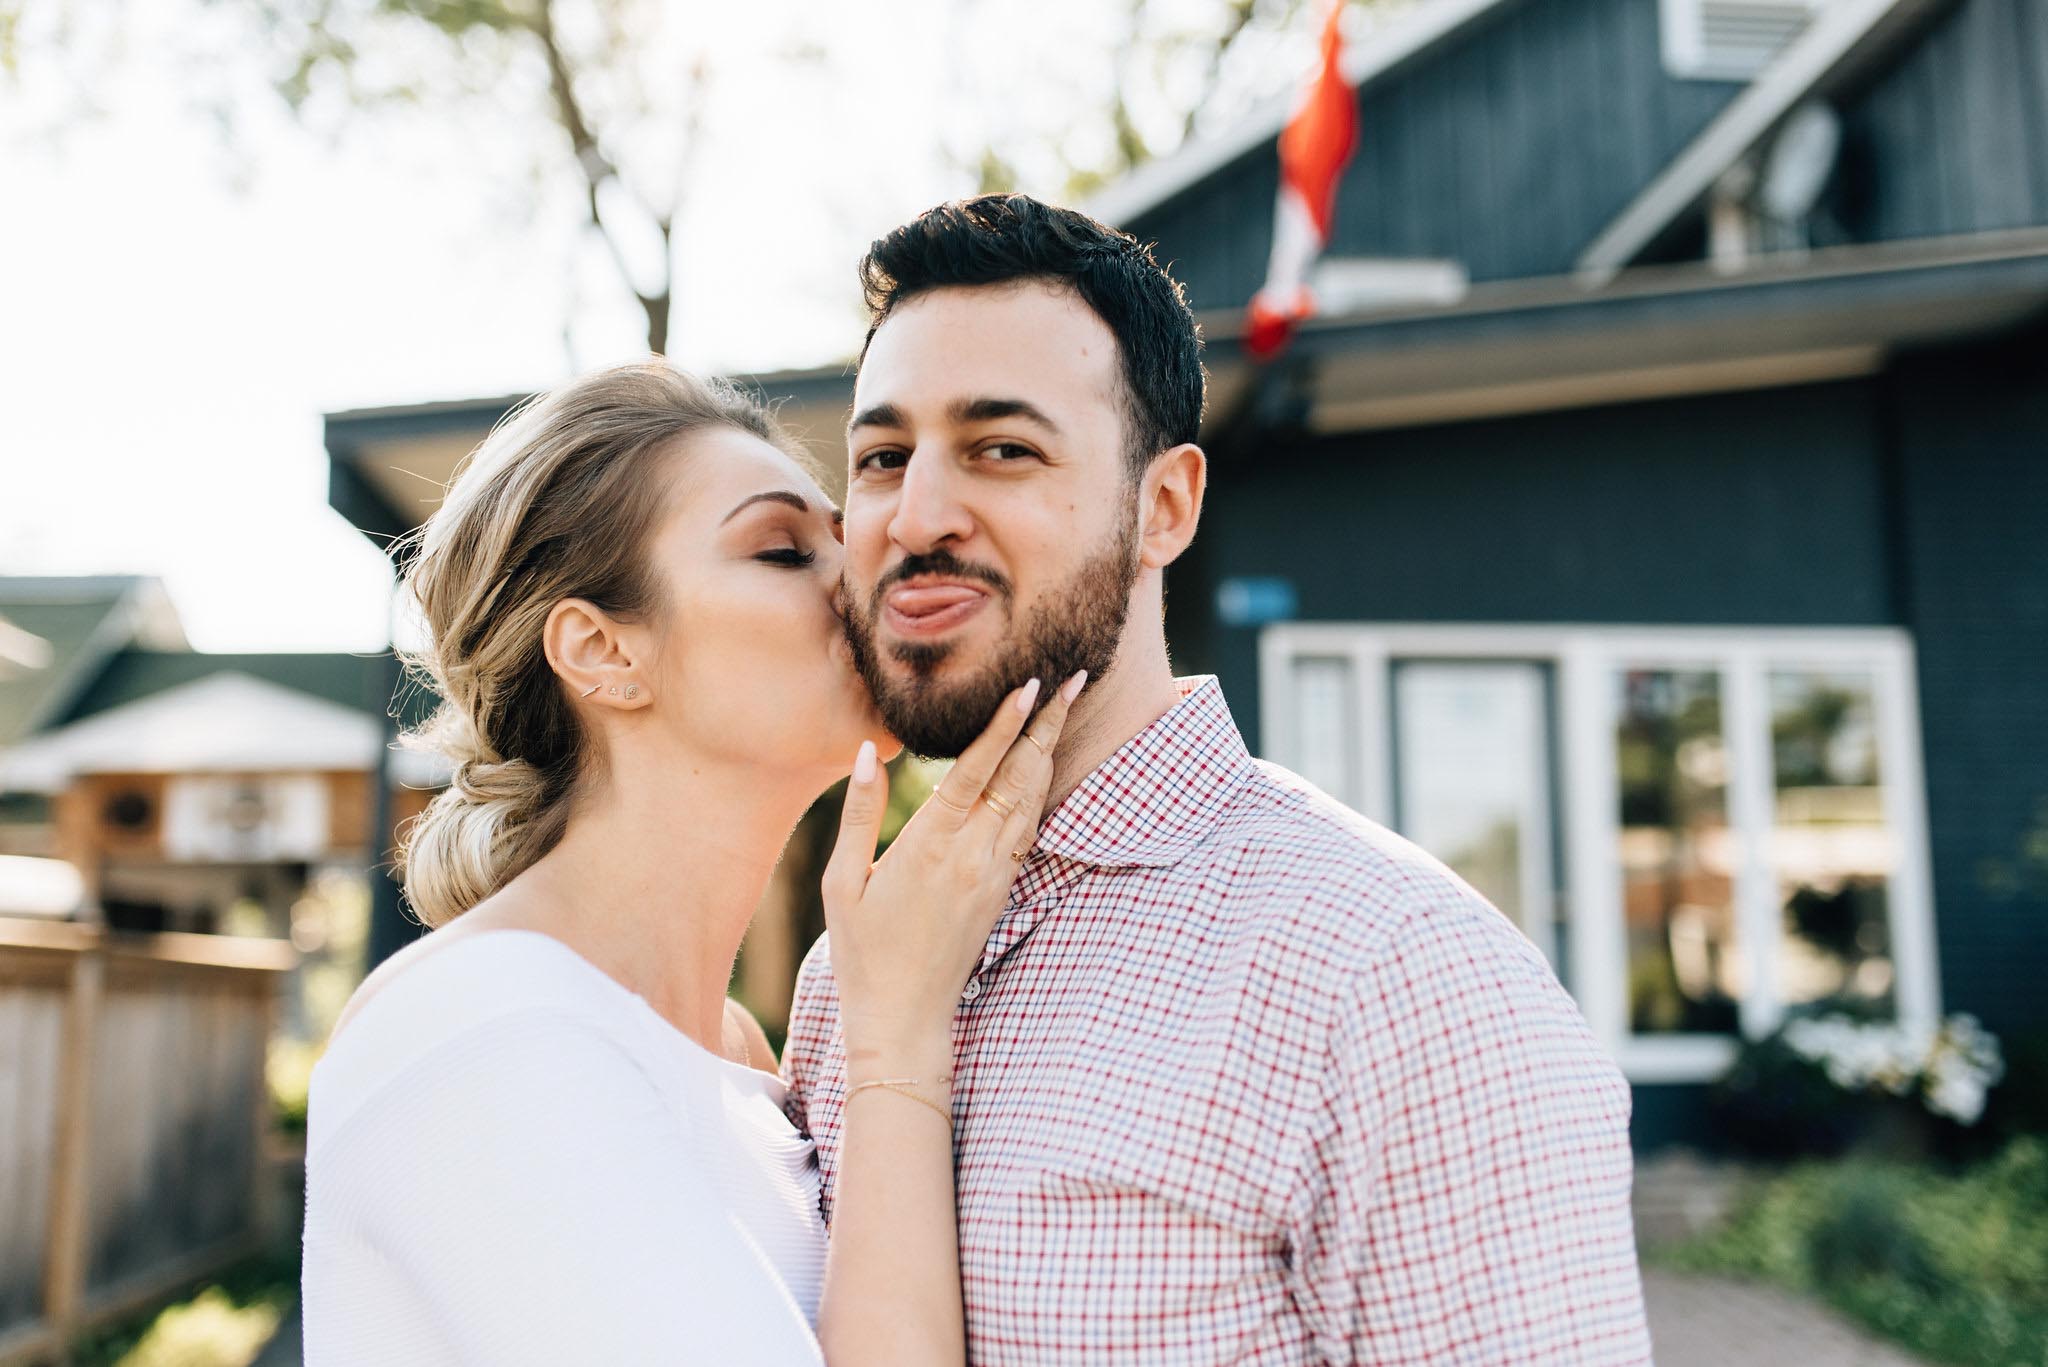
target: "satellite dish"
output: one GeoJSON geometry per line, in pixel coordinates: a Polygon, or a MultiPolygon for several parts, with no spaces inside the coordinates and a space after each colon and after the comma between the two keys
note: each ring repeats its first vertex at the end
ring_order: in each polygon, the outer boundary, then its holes
{"type": "Polygon", "coordinates": [[[1833,108],[1824,101],[1809,101],[1794,111],[1780,130],[1768,154],[1758,195],[1758,207],[1765,216],[1782,224],[1799,224],[1812,212],[1834,169],[1841,144],[1841,120],[1833,108]]]}

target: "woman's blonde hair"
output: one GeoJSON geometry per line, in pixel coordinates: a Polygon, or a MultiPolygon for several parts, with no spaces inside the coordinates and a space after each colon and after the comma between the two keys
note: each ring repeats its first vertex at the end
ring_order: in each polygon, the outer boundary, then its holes
{"type": "Polygon", "coordinates": [[[802,460],[762,402],[724,382],[701,380],[654,360],[598,371],[525,403],[505,418],[465,462],[440,507],[415,534],[406,558],[406,586],[423,618],[430,644],[402,658],[443,700],[434,715],[405,741],[440,753],[452,767],[452,782],[404,832],[399,856],[409,902],[425,924],[438,927],[479,903],[554,847],[566,829],[577,788],[602,762],[544,653],[543,628],[552,608],[565,598],[582,598],[625,622],[654,620],[665,606],[646,551],[678,475],[668,457],[679,440],[707,428],[728,427],[760,437],[802,460]]]}

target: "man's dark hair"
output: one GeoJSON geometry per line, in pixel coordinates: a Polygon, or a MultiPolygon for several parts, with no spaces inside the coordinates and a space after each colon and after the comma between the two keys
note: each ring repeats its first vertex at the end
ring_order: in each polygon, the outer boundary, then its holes
{"type": "Polygon", "coordinates": [[[1164,449],[1197,440],[1205,402],[1200,336],[1179,284],[1157,264],[1148,245],[1073,210],[1048,205],[1023,194],[991,194],[939,205],[875,241],[860,264],[860,277],[872,321],[862,348],[862,359],[877,330],[899,304],[932,290],[1038,280],[1071,288],[1104,322],[1118,343],[1126,402],[1125,462],[1134,481],[1164,449]]]}

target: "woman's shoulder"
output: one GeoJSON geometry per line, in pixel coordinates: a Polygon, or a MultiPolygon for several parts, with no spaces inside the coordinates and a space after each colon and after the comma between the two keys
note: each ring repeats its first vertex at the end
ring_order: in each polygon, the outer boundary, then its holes
{"type": "MultiPolygon", "coordinates": [[[[533,930],[492,929],[466,932],[437,931],[395,955],[364,980],[344,1012],[314,1073],[309,1124],[315,1131],[332,1130],[365,1101],[401,1075],[448,1054],[456,1045],[508,1034],[521,1021],[545,1020],[559,1034],[567,1022],[582,1027],[568,1032],[596,1046],[609,1041],[631,1049],[638,1035],[629,992],[558,940],[533,930]]],[[[464,1050],[471,1067],[478,1050],[464,1050]]]]}

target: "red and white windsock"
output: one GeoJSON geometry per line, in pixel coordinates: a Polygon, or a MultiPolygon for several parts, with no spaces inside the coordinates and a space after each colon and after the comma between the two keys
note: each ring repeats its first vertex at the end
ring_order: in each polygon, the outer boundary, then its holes
{"type": "Polygon", "coordinates": [[[1359,138],[1355,91],[1342,74],[1341,0],[1330,0],[1321,40],[1321,61],[1302,104],[1279,137],[1280,185],[1276,206],[1275,229],[1267,279],[1249,305],[1245,346],[1255,359],[1268,360],[1284,349],[1297,324],[1315,311],[1307,276],[1331,236],[1338,182],[1359,138]]]}

